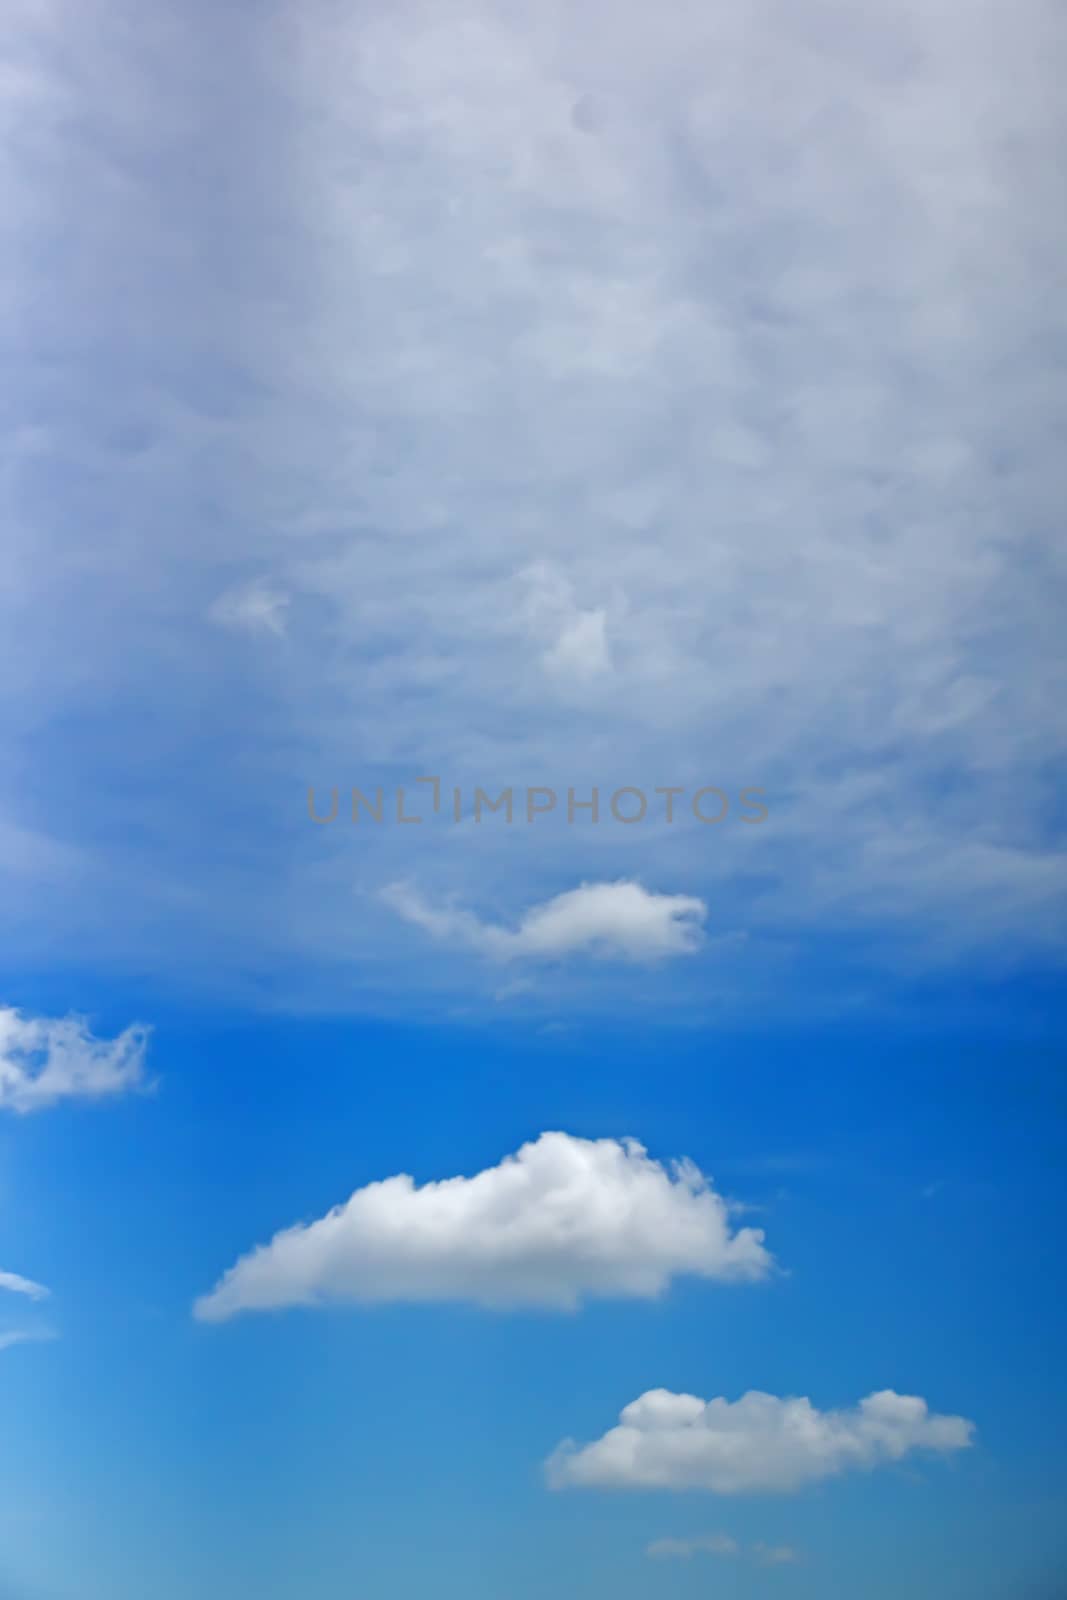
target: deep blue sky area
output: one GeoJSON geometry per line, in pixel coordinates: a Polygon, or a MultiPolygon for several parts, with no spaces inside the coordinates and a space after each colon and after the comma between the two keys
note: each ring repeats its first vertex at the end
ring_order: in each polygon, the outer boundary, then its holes
{"type": "MultiPolygon", "coordinates": [[[[776,1570],[716,1559],[714,1580],[725,1595],[826,1594],[828,1583],[879,1595],[1053,1595],[1063,1549],[1059,1454],[1066,1418],[1062,1376],[1065,1107],[1061,1055],[1047,1043],[942,1031],[925,1039],[902,1027],[692,1032],[658,1024],[531,1036],[527,1029],[183,1016],[162,1022],[151,1054],[157,1085],[117,1106],[72,1106],[4,1128],[0,1150],[6,1190],[0,1248],[62,1288],[51,1309],[63,1339],[9,1351],[5,1359],[5,1578],[16,1595],[132,1595],[147,1571],[158,1594],[416,1592],[585,1594],[606,1580],[626,1595],[706,1593],[708,1557],[653,1563],[643,1553],[652,1540],[712,1534],[804,1549],[804,1561],[776,1570]],[[419,1182],[480,1171],[546,1128],[594,1138],[637,1136],[657,1159],[688,1154],[766,1235],[783,1270],[771,1281],[742,1287],[684,1283],[653,1303],[595,1304],[578,1313],[486,1311],[456,1304],[295,1309],[210,1327],[193,1322],[189,1306],[239,1253],[294,1221],[319,1216],[367,1182],[403,1170],[419,1182]],[[914,1464],[817,1486],[785,1500],[652,1494],[568,1496],[545,1490],[540,1463],[563,1436],[595,1437],[634,1395],[659,1386],[696,1394],[804,1394],[826,1409],[889,1385],[977,1421],[976,1445],[960,1460],[914,1464]]],[[[122,1014],[123,992],[98,991],[122,1014]]]]}

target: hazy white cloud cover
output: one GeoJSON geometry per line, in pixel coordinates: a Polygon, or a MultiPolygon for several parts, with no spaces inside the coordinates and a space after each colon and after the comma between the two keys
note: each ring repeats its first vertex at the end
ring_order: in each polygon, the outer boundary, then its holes
{"type": "Polygon", "coordinates": [[[0,1007],[0,1108],[23,1114],[38,1111],[67,1099],[97,1100],[117,1095],[143,1085],[148,1029],[132,1024],[111,1040],[95,1036],[84,1017],[47,1018],[30,1016],[12,1007],[0,1007]]]}
{"type": "Polygon", "coordinates": [[[622,1410],[618,1425],[592,1444],[563,1443],[547,1462],[548,1482],[554,1488],[703,1490],[722,1495],[746,1493],[788,1493],[848,1471],[867,1470],[898,1462],[917,1451],[945,1456],[971,1446],[975,1425],[962,1417],[931,1414],[925,1400],[888,1390],[871,1394],[852,1409],[821,1412],[806,1398],[781,1398],[752,1390],[734,1403],[720,1397],[709,1401],[660,1389],[645,1394],[622,1410]]]}
{"type": "MultiPolygon", "coordinates": [[[[844,8],[835,0],[647,7],[633,0],[503,9],[487,0],[256,8],[14,1],[5,29],[1,334],[10,380],[3,461],[8,506],[0,588],[0,725],[10,757],[0,789],[4,836],[41,845],[0,851],[0,955],[26,961],[135,956],[141,969],[299,1003],[374,1005],[488,991],[469,937],[445,963],[412,962],[419,930],[377,914],[386,883],[417,882],[428,906],[479,905],[502,931],[581,881],[678,884],[709,907],[709,933],[746,928],[745,957],[720,978],[711,953],[672,967],[676,1009],[842,995],[826,951],[862,952],[867,993],[903,968],[952,970],[1063,957],[1067,872],[1056,792],[1063,772],[1063,457],[1052,422],[1062,400],[1062,10],[1057,0],[905,0],[844,8]],[[305,786],[409,782],[427,771],[457,785],[761,785],[770,797],[766,828],[541,826],[536,829],[310,827],[305,786]]],[[[641,1004],[654,980],[585,963],[554,1003],[641,1004]]]]}
{"type": "Polygon", "coordinates": [[[43,1286],[18,1274],[0,1270],[0,1290],[23,1295],[33,1300],[40,1300],[48,1297],[50,1291],[43,1286]]]}
{"type": "Polygon", "coordinates": [[[501,1163],[470,1178],[456,1177],[419,1186],[406,1174],[369,1184],[317,1221],[288,1228],[238,1261],[194,1308],[199,1319],[219,1322],[243,1311],[334,1302],[469,1301],[487,1307],[540,1307],[566,1311],[594,1298],[656,1298],[676,1276],[690,1275],[732,1283],[764,1279],[773,1267],[760,1229],[731,1229],[729,1207],[690,1161],[659,1164],[635,1141],[589,1140],[545,1132],[501,1163]]]}
{"type": "Polygon", "coordinates": [[[638,883],[622,881],[614,883],[586,884],[527,910],[514,930],[481,921],[471,913],[455,907],[433,908],[410,886],[396,883],[383,891],[383,899],[397,913],[437,939],[461,942],[495,959],[552,959],[582,952],[604,959],[613,958],[641,962],[694,953],[700,946],[707,907],[698,897],[649,892],[638,883]]]}

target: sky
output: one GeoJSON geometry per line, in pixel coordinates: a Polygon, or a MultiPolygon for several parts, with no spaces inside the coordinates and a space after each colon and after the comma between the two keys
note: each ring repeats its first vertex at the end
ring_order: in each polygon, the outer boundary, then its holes
{"type": "Polygon", "coordinates": [[[0,564],[0,1600],[536,1597],[1055,1600],[1067,1594],[1064,1341],[1065,697],[1062,263],[1067,240],[1059,199],[1067,20],[1054,0],[751,0],[751,4],[314,0],[12,0],[0,49],[4,516],[0,564]]]}

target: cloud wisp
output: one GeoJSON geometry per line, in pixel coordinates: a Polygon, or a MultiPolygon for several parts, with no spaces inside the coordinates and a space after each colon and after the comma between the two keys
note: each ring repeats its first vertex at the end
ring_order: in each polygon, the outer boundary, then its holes
{"type": "Polygon", "coordinates": [[[579,685],[598,679],[612,670],[607,611],[604,607],[584,608],[576,603],[570,581],[556,568],[543,562],[532,565],[518,576],[525,589],[524,617],[531,636],[542,645],[542,667],[549,676],[562,684],[579,685]]]}
{"type": "Polygon", "coordinates": [[[389,886],[381,897],[395,912],[439,941],[461,944],[495,960],[551,960],[584,953],[599,959],[647,963],[696,952],[700,947],[707,910],[706,902],[695,896],[650,892],[637,882],[622,880],[610,883],[588,883],[527,909],[514,930],[482,920],[466,909],[432,906],[412,886],[400,883],[389,886]]]}
{"type": "Polygon", "coordinates": [[[265,633],[280,637],[285,634],[285,614],[291,600],[287,594],[260,580],[226,592],[214,601],[208,613],[211,620],[222,626],[254,633],[265,633]]]}
{"type": "MultiPolygon", "coordinates": [[[[0,1271],[0,1292],[18,1295],[36,1303],[50,1298],[50,1290],[43,1285],[22,1275],[8,1271],[0,1271]]],[[[21,1329],[0,1329],[0,1352],[25,1343],[47,1341],[56,1337],[54,1331],[46,1327],[32,1327],[21,1329]]]]}
{"type": "Polygon", "coordinates": [[[15,1273],[0,1270],[0,1291],[8,1292],[22,1295],[34,1301],[39,1301],[48,1297],[50,1292],[46,1287],[15,1273]]]}
{"type": "Polygon", "coordinates": [[[472,1178],[456,1177],[419,1186],[406,1174],[367,1185],[316,1222],[290,1227],[239,1260],[193,1308],[199,1320],[221,1322],[241,1312],[341,1302],[357,1303],[463,1301],[494,1309],[540,1308],[571,1312],[587,1300],[603,1298],[653,1299],[663,1294],[674,1278],[685,1275],[726,1282],[752,1282],[767,1277],[773,1266],[761,1229],[731,1229],[729,1206],[691,1162],[657,1163],[636,1140],[587,1140],[552,1131],[472,1178]]]}
{"type": "Polygon", "coordinates": [[[37,1329],[35,1330],[17,1330],[0,1332],[0,1352],[25,1344],[53,1342],[58,1336],[52,1329],[37,1329]]]}
{"type": "Polygon", "coordinates": [[[733,1403],[721,1397],[706,1401],[691,1395],[653,1389],[623,1409],[617,1426],[589,1445],[564,1441],[545,1464],[549,1485],[554,1488],[702,1490],[718,1495],[795,1492],[808,1485],[849,1471],[870,1470],[921,1451],[945,1456],[971,1446],[975,1425],[963,1417],[931,1414],[924,1399],[887,1390],[869,1395],[850,1410],[818,1411],[807,1398],[782,1398],[752,1390],[733,1403]]]}
{"type": "Polygon", "coordinates": [[[770,1567],[797,1564],[801,1559],[800,1552],[788,1545],[772,1546],[760,1541],[746,1547],[730,1534],[718,1533],[685,1539],[667,1537],[653,1541],[646,1548],[646,1555],[653,1560],[688,1560],[705,1555],[722,1558],[749,1559],[759,1566],[770,1567]]]}
{"type": "Polygon", "coordinates": [[[664,1538],[653,1541],[646,1547],[646,1555],[652,1559],[661,1560],[678,1559],[687,1560],[699,1554],[706,1554],[722,1557],[735,1557],[740,1555],[742,1547],[736,1539],[727,1534],[713,1534],[689,1539],[664,1538]]]}
{"type": "Polygon", "coordinates": [[[11,1007],[0,1007],[0,1108],[23,1114],[48,1108],[63,1100],[97,1100],[116,1096],[144,1085],[144,1062],[149,1030],[142,1025],[131,1025],[111,1040],[94,1036],[84,1017],[47,1018],[33,1017],[11,1007]]]}

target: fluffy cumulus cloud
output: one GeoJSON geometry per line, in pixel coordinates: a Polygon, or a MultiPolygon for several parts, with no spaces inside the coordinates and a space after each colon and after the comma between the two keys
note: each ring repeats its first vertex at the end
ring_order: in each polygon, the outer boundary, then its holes
{"type": "Polygon", "coordinates": [[[394,884],[384,891],[384,900],[400,915],[439,940],[460,943],[496,959],[552,959],[582,952],[598,957],[642,962],[693,953],[700,945],[707,906],[695,896],[650,892],[637,882],[621,881],[612,883],[586,884],[527,910],[514,930],[489,923],[460,908],[431,906],[411,885],[394,884]]]}
{"type": "Polygon", "coordinates": [[[547,1462],[548,1482],[556,1488],[705,1490],[720,1495],[767,1492],[787,1493],[851,1470],[869,1470],[919,1452],[947,1455],[970,1446],[975,1426],[963,1417],[931,1413],[924,1399],[887,1390],[869,1395],[852,1409],[821,1412],[806,1398],[782,1398],[752,1390],[735,1402],[653,1390],[624,1408],[618,1424],[597,1441],[583,1446],[566,1440],[547,1462]]]}
{"type": "Polygon", "coordinates": [[[76,1016],[55,1019],[32,1017],[12,1007],[0,1007],[0,1108],[28,1114],[67,1099],[97,1100],[118,1095],[143,1084],[147,1029],[134,1024],[110,1040],[95,1037],[84,1018],[76,1016]]]}
{"type": "Polygon", "coordinates": [[[0,1290],[25,1296],[32,1300],[41,1300],[48,1297],[50,1291],[45,1287],[20,1275],[5,1271],[0,1271],[0,1290]]]}
{"type": "Polygon", "coordinates": [[[761,1280],[773,1267],[760,1229],[732,1229],[728,1206],[691,1162],[658,1163],[635,1140],[586,1140],[558,1132],[544,1134],[495,1166],[470,1178],[458,1177],[417,1186],[408,1174],[366,1185],[318,1221],[292,1226],[239,1260],[194,1308],[199,1319],[219,1322],[243,1311],[332,1302],[469,1301],[487,1307],[539,1307],[570,1311],[586,1299],[607,1297],[652,1298],[664,1292],[673,1278],[684,1274],[731,1282],[761,1280]]]}

